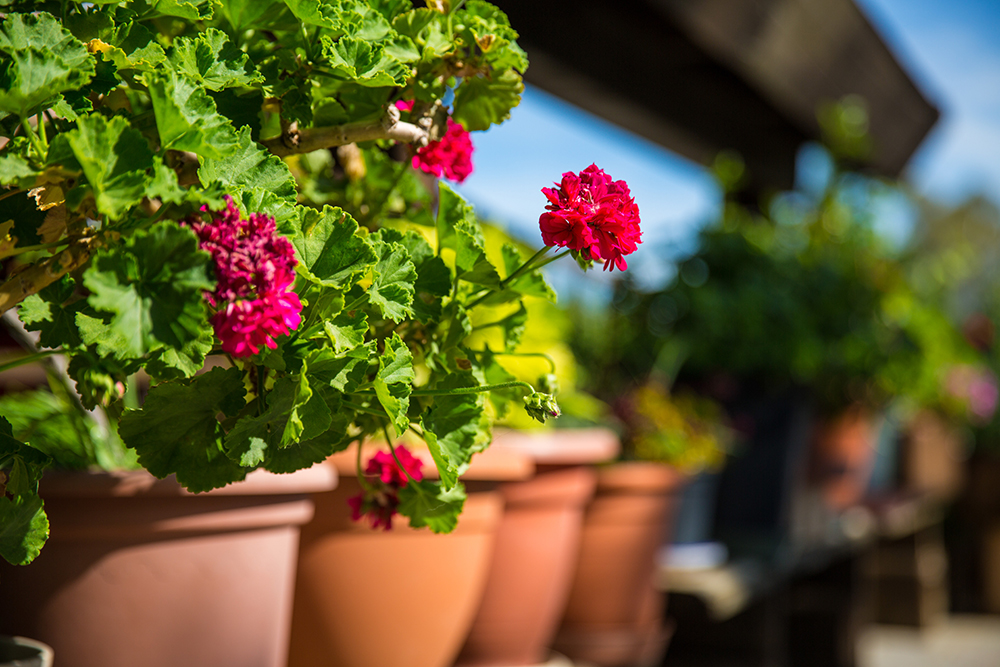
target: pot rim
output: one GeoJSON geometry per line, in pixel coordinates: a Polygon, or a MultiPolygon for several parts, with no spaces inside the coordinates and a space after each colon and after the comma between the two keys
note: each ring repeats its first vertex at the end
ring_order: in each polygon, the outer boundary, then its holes
{"type": "Polygon", "coordinates": [[[39,493],[43,498],[72,497],[100,497],[243,496],[287,495],[312,493],[332,490],[337,486],[338,478],[336,470],[330,466],[317,465],[288,474],[279,474],[260,469],[249,473],[245,479],[211,491],[196,494],[188,491],[177,482],[174,474],[160,480],[144,470],[110,471],[80,471],[48,470],[40,482],[39,493]]]}

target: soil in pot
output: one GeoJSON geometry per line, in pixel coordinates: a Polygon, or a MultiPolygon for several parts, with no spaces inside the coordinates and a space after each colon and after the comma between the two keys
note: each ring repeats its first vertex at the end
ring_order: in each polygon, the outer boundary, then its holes
{"type": "Polygon", "coordinates": [[[0,631],[36,637],[52,646],[59,658],[59,667],[156,667],[238,665],[248,667],[283,667],[286,657],[299,528],[313,516],[309,492],[334,488],[336,471],[317,467],[288,475],[252,473],[246,481],[205,494],[191,495],[170,479],[158,481],[143,471],[116,474],[66,473],[45,476],[41,488],[51,523],[51,537],[39,557],[27,567],[0,566],[0,588],[5,604],[0,606],[0,631]]]}

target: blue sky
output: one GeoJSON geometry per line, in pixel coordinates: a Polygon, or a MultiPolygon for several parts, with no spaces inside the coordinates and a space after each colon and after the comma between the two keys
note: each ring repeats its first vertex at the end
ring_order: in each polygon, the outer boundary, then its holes
{"type": "MultiPolygon", "coordinates": [[[[644,244],[628,260],[651,285],[663,279],[669,270],[660,259],[691,246],[694,231],[716,214],[720,195],[701,167],[575,108],[542,91],[529,87],[509,122],[476,136],[475,172],[460,189],[485,217],[503,223],[511,233],[533,244],[540,244],[537,220],[546,202],[539,191],[568,170],[579,171],[593,162],[613,176],[629,183],[642,215],[644,244]]],[[[917,84],[942,111],[942,118],[913,158],[906,174],[918,191],[951,204],[980,191],[1000,201],[1000,0],[857,0],[917,84]]],[[[552,276],[558,282],[579,281],[579,272],[563,270],[552,276]]],[[[591,271],[587,280],[607,286],[606,276],[591,271]]]]}

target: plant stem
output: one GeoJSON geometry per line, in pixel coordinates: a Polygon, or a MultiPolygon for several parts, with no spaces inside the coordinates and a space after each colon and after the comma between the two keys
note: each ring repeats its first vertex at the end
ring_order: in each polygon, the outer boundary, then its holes
{"type": "Polygon", "coordinates": [[[417,145],[426,145],[429,131],[416,125],[399,120],[400,111],[391,105],[381,119],[377,120],[326,127],[304,129],[300,131],[297,145],[290,147],[286,145],[281,136],[259,142],[265,147],[279,157],[300,153],[306,153],[325,148],[330,148],[347,144],[380,139],[390,139],[406,143],[413,143],[417,145]]]}
{"type": "Polygon", "coordinates": [[[510,381],[489,385],[482,385],[474,387],[466,387],[443,390],[428,389],[411,391],[411,396],[430,396],[453,395],[461,395],[481,393],[505,388],[522,387],[534,392],[534,387],[529,383],[521,381],[510,381]]]}
{"type": "Polygon", "coordinates": [[[356,411],[380,417],[388,417],[388,414],[383,411],[379,411],[362,405],[357,404],[347,400],[342,400],[342,405],[350,408],[356,411]]]}
{"type": "MultiPolygon", "coordinates": [[[[498,291],[502,291],[508,284],[529,270],[536,267],[532,266],[534,262],[542,257],[550,250],[552,246],[545,246],[500,282],[497,288],[492,289],[473,301],[472,303],[466,306],[466,310],[470,310],[481,303],[492,294],[498,291]]],[[[546,262],[538,265],[539,267],[551,262],[565,254],[561,255],[557,255],[546,262]]]]}
{"type": "Polygon", "coordinates": [[[72,241],[68,238],[66,238],[61,240],[49,243],[18,247],[14,248],[12,252],[3,255],[3,258],[15,256],[25,253],[38,250],[44,250],[53,248],[70,243],[72,241]]]}
{"type": "Polygon", "coordinates": [[[388,432],[384,425],[383,430],[387,438],[387,443],[394,459],[397,465],[410,482],[417,483],[410,474],[406,467],[401,463],[391,442],[388,438],[388,432]]]}
{"type": "Polygon", "coordinates": [[[31,126],[27,119],[21,118],[21,126],[24,130],[32,146],[36,151],[41,159],[45,159],[47,152],[47,146],[41,142],[39,136],[31,126]]]}
{"type": "Polygon", "coordinates": [[[349,312],[356,309],[360,306],[367,300],[368,296],[367,291],[364,294],[350,304],[343,308],[343,312],[349,312]]]}
{"type": "Polygon", "coordinates": [[[262,415],[264,410],[264,395],[265,373],[262,366],[258,364],[255,365],[256,373],[257,397],[258,406],[257,404],[257,412],[258,416],[262,415]]]}
{"type": "Polygon", "coordinates": [[[3,364],[0,364],[0,372],[2,372],[27,364],[37,361],[54,354],[59,354],[64,351],[60,349],[56,349],[54,350],[46,350],[33,353],[3,364]]]}

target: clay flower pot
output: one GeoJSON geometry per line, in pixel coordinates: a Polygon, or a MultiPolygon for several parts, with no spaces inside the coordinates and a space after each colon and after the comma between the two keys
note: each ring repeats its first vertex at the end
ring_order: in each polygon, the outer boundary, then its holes
{"type": "MultiPolygon", "coordinates": [[[[347,499],[361,490],[355,477],[355,451],[353,447],[328,461],[344,475],[337,491],[314,495],[317,510],[314,520],[303,529],[288,667],[369,667],[373,665],[405,665],[409,667],[448,667],[454,662],[472,622],[485,585],[497,528],[503,511],[503,499],[497,491],[470,492],[456,529],[451,534],[435,535],[428,529],[410,529],[406,517],[395,516],[391,531],[373,530],[366,521],[352,522],[347,499]]],[[[534,468],[527,459],[498,455],[491,449],[477,455],[465,479],[481,475],[521,479],[532,475],[534,468]]],[[[425,461],[424,474],[436,473],[427,450],[415,450],[414,455],[425,461]]]]}
{"type": "Polygon", "coordinates": [[[539,466],[539,474],[527,481],[503,483],[499,488],[504,497],[505,510],[498,534],[489,577],[480,607],[458,662],[461,666],[518,665],[537,665],[546,660],[566,603],[579,549],[584,507],[592,497],[596,481],[596,471],[582,465],[614,458],[619,446],[617,435],[605,429],[574,429],[534,432],[498,431],[490,450],[519,452],[528,456],[539,466]]]}
{"type": "Polygon", "coordinates": [[[287,475],[254,472],[244,481],[204,494],[190,494],[171,479],[157,480],[145,472],[47,474],[40,487],[51,523],[51,537],[37,559],[29,566],[15,567],[0,562],[0,588],[6,603],[0,606],[0,631],[34,637],[54,647],[60,667],[155,667],[239,665],[249,667],[281,667],[285,663],[300,525],[311,519],[313,507],[307,493],[334,488],[337,472],[321,466],[287,475]]]}
{"type": "Polygon", "coordinates": [[[587,661],[606,667],[653,664],[661,658],[669,635],[664,629],[662,595],[654,586],[656,555],[662,544],[685,478],[674,469],[662,464],[639,462],[626,462],[599,468],[596,495],[586,511],[579,559],[563,621],[555,642],[555,649],[575,660],[587,661]]]}

